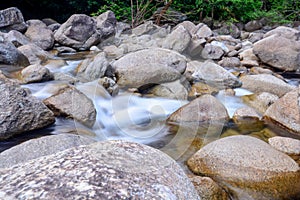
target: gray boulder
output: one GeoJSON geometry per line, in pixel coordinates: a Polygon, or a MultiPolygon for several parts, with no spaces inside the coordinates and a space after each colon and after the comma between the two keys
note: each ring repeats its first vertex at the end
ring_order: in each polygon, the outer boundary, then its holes
{"type": "Polygon", "coordinates": [[[232,136],[220,139],[209,144],[203,147],[189,159],[187,163],[189,167],[194,173],[208,176],[222,185],[226,185],[236,197],[236,199],[260,199],[264,200],[271,199],[277,200],[284,199],[298,199],[300,196],[300,169],[297,163],[288,156],[274,149],[266,143],[260,140],[250,136],[238,135],[240,136],[232,136]]]}
{"type": "Polygon", "coordinates": [[[265,38],[271,36],[271,35],[275,35],[283,37],[291,40],[298,41],[300,40],[300,31],[296,29],[288,27],[282,26],[280,26],[268,32],[264,35],[265,38]]]}
{"type": "Polygon", "coordinates": [[[1,189],[0,198],[5,199],[17,199],[21,198],[28,199],[95,199],[186,199],[200,200],[200,198],[189,180],[182,169],[175,161],[165,154],[160,151],[144,145],[122,141],[105,141],[85,146],[74,148],[48,156],[36,159],[21,165],[16,165],[9,168],[0,170],[0,185],[1,189]]]}
{"type": "Polygon", "coordinates": [[[175,51],[159,48],[151,48],[127,54],[118,60],[112,63],[113,68],[116,72],[118,79],[117,83],[121,86],[134,87],[138,87],[149,84],[157,84],[161,83],[174,81],[180,78],[186,67],[186,58],[175,51]]]}
{"type": "Polygon", "coordinates": [[[25,68],[21,71],[21,76],[23,84],[24,83],[28,83],[39,82],[48,81],[53,79],[53,75],[49,70],[49,69],[45,67],[38,64],[33,64],[35,65],[31,65],[25,68]]]}
{"type": "Polygon", "coordinates": [[[25,32],[25,36],[26,36],[34,43],[38,46],[42,48],[43,50],[47,50],[52,48],[54,44],[54,37],[53,33],[42,21],[38,20],[31,20],[27,21],[28,25],[29,25],[27,31],[25,32]]]}
{"type": "Polygon", "coordinates": [[[197,69],[192,75],[195,79],[197,81],[203,82],[209,85],[216,87],[220,89],[229,88],[236,88],[241,86],[242,84],[240,80],[235,76],[231,73],[226,70],[222,67],[210,61],[206,61],[199,67],[197,69]]]}
{"type": "Polygon", "coordinates": [[[209,43],[207,43],[201,53],[202,58],[206,59],[210,59],[217,60],[221,58],[224,54],[224,52],[222,48],[218,46],[213,45],[209,43]]]}
{"type": "Polygon", "coordinates": [[[256,56],[259,57],[262,62],[267,64],[277,69],[279,69],[285,71],[295,71],[299,69],[300,69],[300,41],[296,41],[288,39],[284,37],[275,35],[273,35],[259,41],[254,44],[253,51],[256,56]]]}
{"type": "MultiPolygon", "coordinates": [[[[15,47],[12,43],[3,40],[1,41],[0,39],[0,62],[1,64],[14,65],[18,65],[24,67],[28,66],[30,64],[29,61],[25,55],[15,47]]],[[[1,40],[1,35],[0,38],[1,40]]]]}
{"type": "Polygon", "coordinates": [[[70,86],[61,89],[55,94],[48,98],[44,100],[44,103],[53,111],[56,116],[66,116],[74,119],[91,128],[94,124],[96,119],[96,111],[94,107],[93,102],[81,92],[75,88],[70,86]]]}
{"type": "Polygon", "coordinates": [[[11,31],[4,35],[5,40],[6,40],[14,44],[15,47],[19,47],[23,45],[29,44],[30,42],[30,40],[28,38],[18,31],[14,30],[11,31]]]}
{"type": "Polygon", "coordinates": [[[283,127],[294,132],[295,132],[296,135],[300,136],[300,111],[299,113],[300,107],[300,87],[297,88],[287,93],[282,97],[270,106],[264,114],[264,119],[269,122],[281,125],[283,127]]]}
{"type": "Polygon", "coordinates": [[[219,65],[223,67],[230,68],[236,68],[241,66],[241,63],[239,58],[235,57],[223,57],[221,61],[218,62],[219,65]]]}
{"type": "Polygon", "coordinates": [[[5,139],[17,134],[23,133],[27,131],[34,130],[45,127],[55,122],[55,118],[52,112],[41,102],[36,98],[31,95],[29,91],[21,87],[17,84],[6,78],[0,73],[0,86],[1,90],[0,97],[1,100],[0,105],[0,139],[5,139]]]}
{"type": "Polygon", "coordinates": [[[234,38],[239,38],[241,34],[241,33],[238,27],[232,23],[223,23],[221,27],[217,29],[214,30],[214,32],[218,33],[220,35],[230,35],[234,38]]]}
{"type": "Polygon", "coordinates": [[[108,11],[104,13],[103,13],[96,18],[97,26],[97,30],[100,31],[101,35],[102,38],[106,38],[110,36],[116,32],[116,25],[117,21],[115,17],[115,15],[112,11],[108,11]]]}
{"type": "Polygon", "coordinates": [[[72,134],[60,134],[56,135],[45,136],[35,139],[30,140],[13,147],[1,153],[0,154],[0,168],[5,168],[10,167],[16,164],[24,163],[30,160],[38,158],[44,156],[50,155],[76,146],[85,145],[95,142],[95,141],[89,138],[78,135],[72,134]]]}
{"type": "Polygon", "coordinates": [[[55,32],[54,36],[56,41],[61,44],[67,46],[77,49],[84,50],[88,49],[92,46],[100,42],[101,35],[100,34],[97,30],[97,26],[96,21],[92,18],[86,15],[82,14],[73,14],[67,21],[61,25],[59,29],[55,32]]]}
{"type": "Polygon", "coordinates": [[[220,102],[214,97],[212,95],[206,94],[195,99],[186,105],[178,109],[178,110],[171,114],[167,121],[170,123],[177,123],[183,125],[181,124],[190,123],[210,123],[223,122],[228,120],[229,118],[227,111],[223,104],[220,102]]]}
{"type": "Polygon", "coordinates": [[[192,32],[193,37],[200,38],[208,38],[212,36],[213,34],[212,30],[205,24],[203,23],[199,23],[194,29],[192,32]]]}
{"type": "Polygon", "coordinates": [[[77,76],[84,81],[91,81],[104,77],[105,73],[107,70],[109,66],[109,63],[106,57],[105,53],[101,52],[103,53],[99,53],[95,56],[91,58],[88,58],[84,60],[78,65],[77,72],[77,76]]]}
{"type": "Polygon", "coordinates": [[[282,80],[272,75],[268,74],[259,74],[257,75],[246,75],[241,77],[240,79],[242,82],[242,87],[255,93],[267,92],[273,94],[274,94],[280,97],[287,93],[295,88],[295,86],[290,85],[285,82],[282,80]]]}
{"type": "Polygon", "coordinates": [[[191,40],[191,36],[187,30],[182,26],[177,26],[177,28],[172,31],[165,39],[162,45],[163,48],[174,50],[180,53],[182,53],[188,46],[191,40]]]}
{"type": "Polygon", "coordinates": [[[252,20],[254,21],[250,21],[244,25],[246,26],[244,27],[246,31],[251,32],[261,29],[263,26],[263,25],[260,20],[252,20]]]}
{"type": "Polygon", "coordinates": [[[22,14],[20,10],[19,9],[15,7],[11,7],[0,11],[0,30],[5,30],[3,31],[8,32],[11,30],[15,30],[23,32],[27,28],[22,14]]]}
{"type": "Polygon", "coordinates": [[[41,64],[41,63],[46,61],[51,58],[52,58],[51,54],[45,51],[41,48],[33,43],[29,43],[31,44],[28,44],[18,47],[18,50],[27,57],[31,65],[32,64],[41,64]]]}

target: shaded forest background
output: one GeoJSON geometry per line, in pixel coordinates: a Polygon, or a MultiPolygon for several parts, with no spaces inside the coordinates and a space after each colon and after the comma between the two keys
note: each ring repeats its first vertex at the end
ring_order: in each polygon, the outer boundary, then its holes
{"type": "Polygon", "coordinates": [[[8,0],[0,4],[0,9],[3,9],[14,6],[19,8],[22,12],[26,20],[33,19],[52,18],[62,23],[74,13],[81,13],[89,15],[97,15],[107,10],[111,10],[115,13],[118,20],[123,21],[132,22],[132,20],[141,21],[149,18],[160,8],[168,8],[167,12],[172,9],[182,12],[187,16],[187,20],[194,21],[200,21],[208,17],[217,20],[236,22],[245,22],[259,18],[266,17],[275,22],[280,23],[288,23],[294,21],[300,21],[300,0],[188,0],[186,1],[180,0],[103,0],[8,0]]]}

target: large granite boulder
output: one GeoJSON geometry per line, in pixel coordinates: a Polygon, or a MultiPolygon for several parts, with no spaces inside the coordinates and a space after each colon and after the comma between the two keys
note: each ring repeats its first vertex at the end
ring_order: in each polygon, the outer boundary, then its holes
{"type": "Polygon", "coordinates": [[[55,122],[55,118],[52,112],[40,101],[35,97],[31,95],[29,91],[21,87],[17,84],[4,77],[1,73],[0,75],[0,86],[1,90],[0,97],[1,101],[0,102],[0,139],[8,138],[19,133],[23,133],[27,131],[34,130],[45,127],[55,122]]]}
{"type": "Polygon", "coordinates": [[[52,48],[54,44],[54,37],[53,33],[42,21],[38,20],[30,20],[26,22],[29,24],[27,31],[25,32],[25,36],[26,36],[34,43],[38,46],[42,48],[43,50],[47,50],[52,48]]]}
{"type": "Polygon", "coordinates": [[[20,165],[15,165],[9,168],[0,170],[0,198],[5,199],[67,199],[184,199],[199,200],[200,198],[189,180],[182,169],[175,161],[165,154],[160,151],[144,145],[122,141],[106,141],[84,146],[74,148],[48,156],[36,159],[20,165]]]}
{"type": "Polygon", "coordinates": [[[280,98],[276,95],[266,92],[262,92],[257,94],[253,94],[242,96],[242,98],[243,102],[253,108],[259,113],[262,115],[263,115],[270,105],[271,105],[279,99],[280,98]]]}
{"type": "Polygon", "coordinates": [[[270,106],[267,110],[264,115],[264,119],[267,121],[270,121],[276,124],[278,124],[294,132],[300,137],[300,87],[299,87],[289,92],[282,97],[270,106]]]}
{"type": "Polygon", "coordinates": [[[281,36],[278,36],[275,34],[261,40],[255,43],[253,49],[254,54],[258,57],[259,57],[262,62],[267,64],[277,69],[279,69],[285,71],[295,71],[299,69],[300,69],[300,41],[291,40],[281,36]]]}
{"type": "Polygon", "coordinates": [[[50,155],[77,146],[86,145],[95,142],[94,140],[89,138],[78,135],[72,134],[59,134],[57,135],[53,135],[41,137],[36,139],[32,139],[11,148],[5,151],[0,153],[0,168],[5,168],[10,167],[16,164],[24,163],[30,160],[44,156],[50,155]]]}
{"type": "Polygon", "coordinates": [[[19,9],[15,7],[11,7],[0,11],[0,30],[2,30],[6,32],[8,32],[11,30],[15,30],[23,32],[27,27],[24,21],[23,15],[19,9]]]}
{"type": "Polygon", "coordinates": [[[66,116],[74,119],[91,128],[94,124],[96,119],[96,111],[92,101],[85,95],[81,92],[75,88],[70,86],[68,86],[61,89],[55,94],[48,98],[44,100],[44,103],[53,111],[56,116],[66,116]]]}
{"type": "Polygon", "coordinates": [[[237,199],[259,199],[263,200],[272,199],[276,200],[285,199],[299,199],[300,195],[300,169],[297,163],[287,155],[274,149],[266,143],[260,140],[250,136],[244,136],[240,135],[223,138],[206,145],[202,148],[189,159],[187,163],[189,167],[194,173],[208,176],[215,180],[220,184],[229,188],[237,199]]]}
{"type": "Polygon", "coordinates": [[[29,65],[29,61],[25,55],[20,52],[12,43],[5,41],[0,35],[0,64],[14,65],[18,65],[24,67],[28,66],[29,65]],[[2,42],[1,40],[2,38],[2,42]]]}
{"type": "Polygon", "coordinates": [[[217,121],[223,122],[228,120],[229,118],[227,111],[224,105],[220,102],[214,97],[211,95],[207,94],[197,98],[192,101],[171,114],[167,121],[170,123],[184,124],[185,123],[198,123],[196,124],[211,122],[219,122],[217,121]]]}
{"type": "Polygon", "coordinates": [[[149,84],[157,84],[161,83],[174,81],[180,78],[186,67],[186,58],[175,51],[159,48],[151,48],[142,50],[135,52],[129,53],[113,63],[112,64],[118,78],[117,83],[121,86],[134,87],[138,87],[149,84]]]}
{"type": "Polygon", "coordinates": [[[299,41],[300,39],[300,31],[293,28],[282,26],[280,26],[268,32],[264,35],[264,37],[268,37],[272,35],[276,35],[279,36],[296,41],[299,41]]]}
{"type": "Polygon", "coordinates": [[[92,18],[86,15],[82,14],[73,14],[67,21],[61,25],[54,35],[56,41],[63,45],[71,47],[77,49],[84,50],[88,49],[92,46],[100,42],[101,35],[100,34],[97,30],[97,25],[96,21],[92,18]]]}
{"type": "Polygon", "coordinates": [[[197,65],[197,63],[199,64],[199,68],[198,66],[197,69],[192,75],[196,81],[198,81],[203,82],[207,84],[221,89],[228,88],[234,88],[241,87],[242,84],[240,80],[235,76],[231,73],[226,70],[222,67],[210,61],[207,61],[203,63],[196,62],[191,62],[191,64],[197,65]]]}
{"type": "Polygon", "coordinates": [[[9,31],[8,33],[4,35],[5,40],[10,42],[14,44],[15,47],[19,47],[23,45],[29,44],[30,42],[29,38],[28,38],[18,31],[14,30],[9,31]]]}
{"type": "Polygon", "coordinates": [[[101,38],[106,38],[110,36],[116,32],[116,28],[117,20],[114,13],[112,11],[108,11],[103,13],[96,18],[97,28],[98,32],[99,30],[101,34],[101,38]]]}

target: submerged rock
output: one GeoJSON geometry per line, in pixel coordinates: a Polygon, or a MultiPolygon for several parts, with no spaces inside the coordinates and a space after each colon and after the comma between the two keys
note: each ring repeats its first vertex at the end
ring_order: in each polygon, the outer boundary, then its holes
{"type": "Polygon", "coordinates": [[[44,100],[44,103],[54,112],[56,116],[66,116],[74,119],[77,120],[85,125],[91,128],[94,124],[96,119],[96,111],[94,107],[93,102],[81,92],[75,88],[70,86],[67,87],[65,87],[60,90],[55,94],[48,98],[44,100]]]}
{"type": "Polygon", "coordinates": [[[223,138],[206,145],[190,158],[187,163],[189,167],[194,173],[208,176],[212,178],[222,185],[224,185],[231,190],[238,199],[260,199],[265,200],[270,199],[274,199],[278,200],[283,199],[296,199],[300,197],[300,169],[297,163],[288,156],[274,149],[266,143],[253,137],[240,135],[223,138]]]}
{"type": "Polygon", "coordinates": [[[168,156],[160,151],[144,145],[122,141],[106,141],[71,149],[48,156],[36,159],[21,165],[16,165],[10,168],[0,170],[0,187],[1,189],[0,198],[7,199],[12,198],[17,199],[22,198],[26,199],[30,198],[43,199],[131,199],[186,199],[201,200],[192,184],[178,164],[168,156]]]}
{"type": "Polygon", "coordinates": [[[34,130],[45,127],[55,122],[55,118],[52,112],[39,100],[35,97],[31,95],[29,91],[21,87],[17,84],[4,77],[1,73],[0,75],[0,86],[1,90],[0,97],[1,101],[0,102],[0,139],[5,139],[17,134],[23,133],[27,131],[34,130]]]}

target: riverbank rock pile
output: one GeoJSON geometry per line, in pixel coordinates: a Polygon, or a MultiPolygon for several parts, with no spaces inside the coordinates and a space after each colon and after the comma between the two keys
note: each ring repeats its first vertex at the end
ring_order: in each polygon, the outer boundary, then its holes
{"type": "Polygon", "coordinates": [[[134,91],[134,95],[145,96],[157,96],[189,102],[170,115],[166,123],[178,126],[192,126],[196,129],[203,124],[210,124],[210,131],[222,131],[224,124],[231,123],[241,127],[250,121],[255,126],[265,123],[285,130],[292,139],[271,138],[268,143],[253,137],[243,135],[227,137],[214,141],[201,148],[186,162],[192,174],[190,180],[175,161],[160,151],[144,145],[121,141],[104,141],[96,143],[89,139],[65,135],[32,140],[0,153],[0,199],[91,199],[219,199],[279,199],[300,199],[300,183],[299,148],[292,145],[299,145],[300,133],[300,86],[284,78],[286,74],[300,77],[300,27],[282,26],[269,26],[258,20],[247,23],[244,27],[226,23],[212,29],[204,23],[195,24],[189,21],[182,22],[174,27],[167,25],[160,27],[149,21],[132,28],[127,24],[117,21],[113,12],[108,11],[96,17],[92,17],[82,14],[74,14],[65,22],[60,24],[53,20],[31,20],[25,21],[19,8],[9,8],[0,11],[0,120],[0,140],[43,128],[55,123],[56,117],[73,119],[83,126],[91,128],[96,125],[97,112],[91,96],[87,95],[83,90],[94,90],[105,98],[110,95],[115,96],[121,91],[134,91]],[[225,106],[216,96],[222,94],[233,97],[236,88],[246,89],[253,93],[240,98],[249,106],[236,110],[232,120],[225,106]],[[40,100],[34,97],[29,90],[24,88],[24,84],[52,81],[60,82],[40,100]],[[81,58],[72,70],[63,72],[57,70],[67,65],[64,55],[80,54],[81,58]]]}

